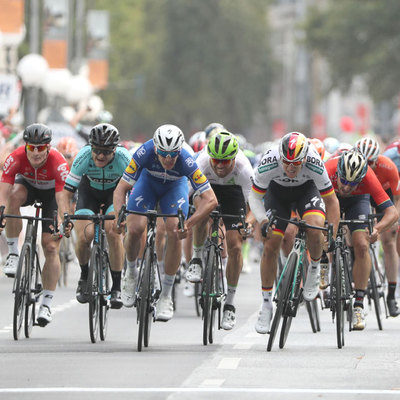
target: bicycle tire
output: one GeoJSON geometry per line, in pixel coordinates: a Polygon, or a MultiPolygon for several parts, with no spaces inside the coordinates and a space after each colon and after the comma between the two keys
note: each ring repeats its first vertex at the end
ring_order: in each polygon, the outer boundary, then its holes
{"type": "Polygon", "coordinates": [[[14,340],[18,340],[20,335],[21,329],[23,323],[25,311],[24,308],[26,300],[27,290],[27,272],[30,266],[31,250],[30,252],[31,247],[29,243],[24,243],[20,255],[18,264],[16,277],[14,283],[14,298],[13,321],[13,334],[14,340]]]}
{"type": "Polygon", "coordinates": [[[334,309],[336,320],[336,330],[337,346],[340,350],[344,345],[344,299],[345,293],[342,292],[344,287],[343,282],[344,277],[343,260],[341,250],[339,247],[335,251],[334,259],[335,261],[332,267],[333,275],[332,283],[334,288],[334,297],[333,301],[334,305],[334,309]]]}
{"type": "Polygon", "coordinates": [[[203,301],[203,345],[207,345],[209,338],[209,333],[212,316],[212,308],[213,304],[212,293],[212,287],[215,262],[215,248],[211,245],[208,251],[205,272],[204,270],[203,283],[202,295],[203,301]]]}
{"type": "Polygon", "coordinates": [[[139,325],[138,330],[137,349],[141,353],[144,340],[145,332],[145,322],[147,315],[147,301],[149,294],[149,283],[151,267],[150,263],[151,261],[150,255],[150,251],[146,248],[145,254],[142,260],[141,272],[141,276],[139,282],[138,295],[139,293],[138,304],[138,321],[139,325]]]}
{"type": "Polygon", "coordinates": [[[214,341],[214,337],[215,323],[216,316],[218,319],[218,329],[220,328],[221,310],[221,304],[219,300],[220,298],[222,289],[220,288],[221,286],[219,282],[220,279],[223,279],[220,273],[221,271],[219,267],[223,262],[217,258],[219,257],[216,252],[215,257],[215,261],[214,266],[212,272],[212,284],[211,288],[213,295],[212,300],[211,315],[209,327],[209,331],[208,340],[211,345],[214,341]]]}
{"type": "Polygon", "coordinates": [[[99,246],[95,245],[92,249],[91,257],[89,262],[88,285],[88,292],[89,314],[89,324],[90,338],[92,343],[96,343],[99,335],[99,319],[100,299],[98,283],[99,281],[98,277],[100,273],[101,258],[101,254],[99,246]]]}
{"type": "Polygon", "coordinates": [[[156,268],[157,268],[156,264],[156,256],[153,252],[153,257],[150,262],[151,262],[151,266],[149,275],[148,292],[148,296],[146,302],[146,306],[147,312],[145,317],[144,336],[144,346],[148,348],[150,340],[151,327],[153,319],[153,297],[155,280],[156,268]]]}
{"type": "Polygon", "coordinates": [[[277,332],[280,324],[281,319],[287,299],[290,294],[292,280],[290,279],[293,275],[294,267],[297,260],[297,254],[292,252],[289,256],[287,263],[287,267],[282,278],[277,296],[277,303],[275,312],[270,329],[268,342],[267,347],[267,351],[271,351],[275,338],[277,332]]]}
{"type": "Polygon", "coordinates": [[[301,269],[299,265],[296,278],[294,275],[295,271],[295,263],[291,273],[291,282],[293,282],[293,295],[289,290],[288,296],[291,297],[290,301],[294,301],[291,299],[295,299],[292,310],[294,314],[288,315],[284,315],[283,318],[281,332],[280,334],[279,347],[281,350],[283,348],[286,342],[295,313],[296,314],[299,304],[301,300],[300,296],[302,296],[302,290],[300,285],[301,281],[301,276],[298,275],[301,274],[301,269]]]}
{"type": "Polygon", "coordinates": [[[312,305],[314,310],[315,316],[315,320],[317,332],[320,332],[321,330],[320,321],[319,308],[318,304],[317,299],[314,299],[312,303],[312,305]]]}
{"type": "Polygon", "coordinates": [[[306,309],[308,314],[311,327],[313,333],[317,333],[317,325],[315,313],[315,310],[313,306],[313,302],[316,301],[315,299],[311,302],[306,301],[306,309]]]}
{"type": "Polygon", "coordinates": [[[27,289],[30,289],[27,293],[25,308],[24,329],[25,337],[28,338],[30,337],[33,327],[35,323],[37,303],[42,291],[41,278],[41,273],[38,253],[35,250],[34,261],[32,267],[29,272],[29,276],[27,280],[27,289]]]}
{"type": "Polygon", "coordinates": [[[194,284],[194,293],[195,305],[195,309],[197,317],[200,317],[201,313],[201,308],[199,303],[200,295],[200,288],[201,290],[200,284],[201,283],[197,282],[195,283],[194,284]]]}
{"type": "MultiPolygon", "coordinates": [[[[375,313],[379,330],[383,330],[381,316],[380,297],[378,289],[377,284],[375,273],[375,266],[372,264],[370,275],[370,284],[368,289],[368,293],[374,304],[375,313]]],[[[372,263],[374,262],[373,257],[372,255],[372,263]]]]}
{"type": "Polygon", "coordinates": [[[100,299],[99,314],[99,332],[101,341],[104,341],[106,337],[108,328],[108,311],[110,307],[109,299],[110,289],[110,265],[108,255],[104,250],[103,253],[102,269],[101,274],[98,275],[99,279],[99,283],[98,283],[100,299]]]}
{"type": "Polygon", "coordinates": [[[61,273],[58,282],[59,286],[65,285],[63,286],[67,287],[68,273],[68,259],[67,261],[68,247],[66,241],[67,240],[65,237],[61,239],[59,255],[60,259],[61,269],[61,273]]]}

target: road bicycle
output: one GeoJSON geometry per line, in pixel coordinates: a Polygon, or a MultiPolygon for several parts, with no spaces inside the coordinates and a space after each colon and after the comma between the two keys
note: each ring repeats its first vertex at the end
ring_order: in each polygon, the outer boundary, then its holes
{"type": "Polygon", "coordinates": [[[237,230],[244,229],[244,237],[248,234],[244,211],[241,209],[239,215],[222,214],[218,208],[210,213],[211,224],[209,233],[205,243],[205,265],[202,278],[201,289],[199,295],[199,303],[202,309],[203,329],[203,345],[212,344],[214,339],[214,331],[216,319],[218,323],[218,329],[221,329],[221,305],[226,296],[226,290],[223,277],[224,273],[222,263],[222,243],[224,239],[224,234],[220,224],[221,218],[238,218],[241,220],[237,230]]]}
{"type": "Polygon", "coordinates": [[[13,318],[13,336],[14,340],[18,340],[23,326],[26,339],[31,336],[33,326],[37,326],[36,318],[39,301],[43,291],[41,276],[42,271],[38,254],[37,243],[37,235],[39,222],[42,221],[52,222],[56,227],[57,215],[56,211],[53,219],[39,217],[42,205],[39,201],[35,201],[33,205],[35,209],[35,216],[25,216],[4,214],[4,206],[0,206],[0,224],[3,228],[3,218],[11,218],[27,220],[24,243],[21,250],[16,274],[13,286],[14,299],[13,318]]]}
{"type": "Polygon", "coordinates": [[[108,326],[108,311],[110,307],[110,265],[108,253],[107,242],[104,226],[106,221],[115,219],[115,215],[105,215],[101,214],[83,215],[76,214],[74,215],[64,214],[64,227],[68,225],[71,220],[80,220],[91,221],[94,225],[94,235],[89,263],[89,270],[87,284],[87,290],[89,309],[89,329],[91,342],[95,344],[100,335],[101,342],[105,340],[108,326]]]}
{"type": "Polygon", "coordinates": [[[280,275],[273,299],[276,303],[276,308],[270,330],[267,351],[271,351],[282,318],[282,325],[279,342],[279,348],[283,348],[286,342],[293,318],[296,316],[299,305],[303,299],[301,281],[305,282],[306,244],[306,229],[315,229],[328,232],[328,243],[331,243],[333,234],[333,224],[328,227],[322,227],[310,225],[303,220],[287,219],[277,216],[275,211],[271,212],[269,226],[275,223],[276,218],[295,225],[299,228],[298,229],[293,247],[288,257],[281,275],[280,275]]]}
{"type": "Polygon", "coordinates": [[[137,350],[142,352],[142,347],[148,347],[150,338],[151,325],[152,321],[155,321],[157,302],[161,294],[162,288],[155,247],[156,227],[157,218],[162,218],[177,217],[179,221],[178,229],[183,229],[184,225],[184,216],[183,211],[179,208],[177,214],[163,214],[159,213],[155,210],[149,210],[145,212],[131,211],[126,209],[126,205],[123,205],[118,216],[117,226],[119,227],[127,214],[133,214],[147,216],[147,237],[139,272],[135,294],[134,306],[137,308],[137,322],[139,325],[138,331],[137,350]]]}

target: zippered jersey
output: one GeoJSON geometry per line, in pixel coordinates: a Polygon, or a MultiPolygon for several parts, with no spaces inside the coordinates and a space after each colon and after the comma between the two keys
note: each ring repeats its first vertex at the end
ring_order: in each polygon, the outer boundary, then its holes
{"type": "Polygon", "coordinates": [[[123,174],[123,180],[133,186],[139,178],[143,170],[147,170],[148,173],[153,180],[160,185],[186,178],[188,178],[194,190],[202,193],[211,187],[206,177],[199,168],[197,163],[186,149],[182,148],[180,153],[173,168],[169,170],[165,170],[161,164],[155,151],[153,138],[143,144],[133,155],[130,163],[123,174]]]}
{"type": "Polygon", "coordinates": [[[25,145],[19,147],[8,156],[4,163],[2,176],[0,181],[14,185],[16,175],[21,176],[32,186],[38,189],[44,190],[53,189],[57,192],[59,192],[63,189],[66,177],[67,177],[69,170],[66,160],[56,149],[52,148],[51,147],[46,161],[42,167],[36,169],[31,166],[26,154],[25,145]]]}
{"type": "Polygon", "coordinates": [[[84,175],[90,181],[90,186],[98,190],[106,190],[115,188],[129,163],[131,158],[131,156],[128,150],[122,147],[117,146],[113,160],[103,168],[97,167],[92,157],[91,145],[87,145],[82,148],[77,155],[72,165],[71,170],[67,177],[65,185],[65,189],[75,193],[84,175]]]}

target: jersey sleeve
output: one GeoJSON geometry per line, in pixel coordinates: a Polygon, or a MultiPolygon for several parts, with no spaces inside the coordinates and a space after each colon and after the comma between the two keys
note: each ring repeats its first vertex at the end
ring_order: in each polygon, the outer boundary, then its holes
{"type": "Polygon", "coordinates": [[[71,170],[67,176],[64,188],[69,191],[74,192],[76,191],[85,172],[87,171],[91,154],[91,146],[85,146],[80,150],[75,159],[72,165],[71,170]]]}
{"type": "Polygon", "coordinates": [[[246,157],[243,162],[242,167],[240,171],[239,178],[239,185],[241,186],[243,195],[247,203],[249,200],[249,196],[252,189],[254,178],[254,172],[250,162],[246,157]]]}
{"type": "Polygon", "coordinates": [[[67,163],[65,159],[62,154],[55,150],[53,154],[54,154],[55,179],[55,191],[58,192],[62,191],[64,187],[66,179],[69,173],[69,168],[67,163]]]}
{"type": "Polygon", "coordinates": [[[366,193],[370,193],[371,196],[374,200],[380,210],[384,210],[384,209],[393,205],[393,204],[389,197],[383,188],[375,174],[369,166],[367,173],[364,179],[363,178],[363,183],[365,183],[365,187],[366,193]]]}
{"type": "Polygon", "coordinates": [[[123,174],[122,179],[129,184],[133,186],[139,178],[143,168],[152,152],[152,143],[149,147],[149,142],[146,142],[138,148],[132,156],[129,163],[126,168],[123,174]]]}
{"type": "Polygon", "coordinates": [[[13,185],[15,181],[15,177],[18,172],[19,172],[20,168],[20,161],[18,157],[17,156],[17,150],[16,150],[10,154],[6,159],[3,166],[3,173],[0,181],[6,183],[13,185]]]}
{"type": "Polygon", "coordinates": [[[181,166],[180,169],[182,175],[187,177],[194,191],[200,194],[207,190],[211,189],[211,186],[206,176],[205,176],[197,163],[189,152],[183,149],[181,153],[179,162],[181,166]]]}

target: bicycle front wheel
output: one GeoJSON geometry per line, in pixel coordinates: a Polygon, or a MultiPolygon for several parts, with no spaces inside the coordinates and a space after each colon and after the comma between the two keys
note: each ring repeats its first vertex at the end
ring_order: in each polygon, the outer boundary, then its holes
{"type": "Polygon", "coordinates": [[[209,341],[209,334],[212,338],[212,334],[210,334],[212,328],[213,318],[212,312],[213,302],[213,290],[215,263],[216,256],[215,252],[215,248],[211,245],[209,248],[206,260],[206,267],[204,272],[203,281],[202,297],[203,301],[203,345],[207,345],[209,341]]]}
{"type": "Polygon", "coordinates": [[[101,255],[100,248],[96,245],[92,248],[92,252],[89,264],[88,287],[89,316],[89,322],[90,338],[92,343],[95,343],[97,340],[99,332],[99,328],[100,300],[98,282],[98,277],[101,272],[100,265],[101,267],[101,255]]]}
{"type": "Polygon", "coordinates": [[[337,345],[340,350],[344,344],[344,290],[343,292],[344,284],[344,274],[342,253],[340,248],[336,248],[334,256],[334,263],[332,267],[332,294],[331,299],[332,311],[336,320],[336,327],[337,345]]]}
{"type": "Polygon", "coordinates": [[[108,299],[110,292],[110,265],[108,255],[104,250],[101,268],[101,274],[98,275],[99,280],[98,282],[100,302],[99,307],[99,330],[100,338],[103,342],[105,339],[107,334],[108,324],[108,312],[110,305],[108,299]]]}
{"type": "Polygon", "coordinates": [[[25,316],[24,323],[25,337],[29,338],[35,321],[37,308],[38,300],[42,292],[41,275],[40,265],[39,260],[38,254],[39,253],[35,252],[34,259],[29,272],[26,286],[29,291],[27,292],[25,308],[25,316]]]}
{"type": "Polygon", "coordinates": [[[276,310],[273,319],[270,330],[268,343],[267,346],[267,351],[271,351],[275,338],[277,332],[279,327],[282,316],[287,303],[289,301],[293,278],[294,270],[295,266],[297,262],[297,253],[292,252],[289,256],[286,269],[283,276],[278,289],[276,310]]]}
{"type": "Polygon", "coordinates": [[[13,334],[14,340],[18,340],[23,322],[25,310],[24,309],[26,302],[27,293],[29,292],[29,285],[28,281],[29,277],[29,272],[31,260],[31,247],[29,243],[24,243],[21,252],[18,265],[17,272],[14,283],[14,299],[13,322],[13,334]]]}
{"type": "Polygon", "coordinates": [[[369,295],[373,302],[378,326],[379,330],[383,330],[381,316],[380,298],[379,289],[377,285],[377,282],[375,272],[375,268],[374,262],[376,262],[375,256],[371,256],[372,262],[368,292],[369,292],[369,295]]]}

